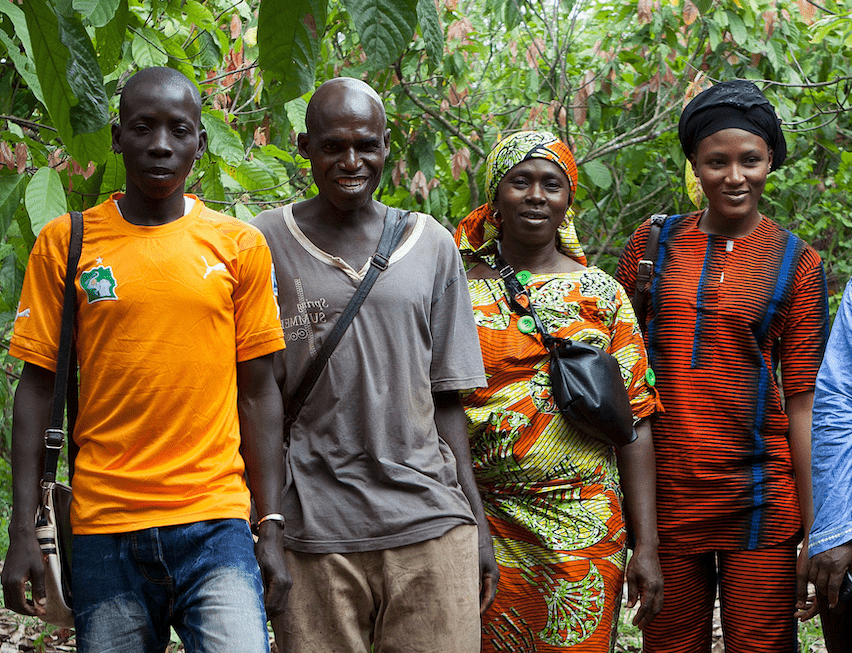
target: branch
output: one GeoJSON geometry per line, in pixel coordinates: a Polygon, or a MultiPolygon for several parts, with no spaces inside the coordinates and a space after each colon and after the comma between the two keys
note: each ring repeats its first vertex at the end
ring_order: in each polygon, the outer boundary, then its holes
{"type": "MultiPolygon", "coordinates": [[[[627,147],[655,139],[662,133],[658,131],[651,131],[651,132],[630,138],[618,138],[614,141],[596,150],[591,150],[584,158],[577,160],[577,165],[581,166],[586,162],[598,158],[627,147]]],[[[630,132],[633,133],[652,127],[663,119],[668,114],[674,112],[674,107],[668,109],[661,115],[651,119],[645,124],[635,128],[630,132]]]]}
{"type": "Polygon", "coordinates": [[[826,7],[811,0],[805,0],[810,4],[820,10],[828,14],[834,16],[838,14],[830,10],[826,7]]]}
{"type": "Polygon", "coordinates": [[[480,158],[484,158],[488,154],[468,138],[457,128],[449,122],[438,112],[424,104],[409,88],[410,84],[406,82],[402,72],[400,64],[398,60],[394,65],[395,72],[399,80],[404,93],[418,108],[436,120],[442,125],[451,133],[465,144],[469,149],[477,154],[480,158]]]}
{"type": "Polygon", "coordinates": [[[46,129],[58,133],[57,129],[51,126],[43,125],[29,120],[7,115],[0,115],[0,119],[6,120],[23,127],[36,131],[40,129],[46,129]]]}
{"type": "Polygon", "coordinates": [[[257,67],[257,62],[254,62],[246,66],[229,71],[217,76],[206,79],[200,82],[201,85],[205,85],[224,78],[238,73],[245,72],[257,67]]]}

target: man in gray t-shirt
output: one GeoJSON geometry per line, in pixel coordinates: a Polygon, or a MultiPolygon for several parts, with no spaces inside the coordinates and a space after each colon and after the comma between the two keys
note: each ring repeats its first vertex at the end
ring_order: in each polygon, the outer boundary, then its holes
{"type": "MultiPolygon", "coordinates": [[[[479,652],[479,612],[493,601],[498,574],[488,527],[473,478],[465,417],[457,392],[487,384],[463,268],[450,234],[428,215],[412,213],[399,245],[324,369],[290,431],[286,456],[287,484],[281,504],[287,520],[284,536],[288,567],[294,579],[287,613],[273,622],[278,642],[290,653],[329,650],[359,653],[375,650],[474,653],[479,652]]],[[[389,133],[381,100],[371,87],[355,79],[341,78],[324,83],[312,96],[306,117],[307,132],[298,136],[299,153],[310,160],[318,196],[260,214],[254,223],[265,235],[272,251],[287,349],[277,368],[285,403],[297,389],[310,364],[368,270],[382,231],[387,207],[373,199],[389,150],[389,133]]]]}

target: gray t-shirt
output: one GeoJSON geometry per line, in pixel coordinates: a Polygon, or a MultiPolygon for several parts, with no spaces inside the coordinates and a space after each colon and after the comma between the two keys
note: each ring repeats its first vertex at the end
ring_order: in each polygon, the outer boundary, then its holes
{"type": "MultiPolygon", "coordinates": [[[[325,367],[291,430],[286,459],[287,476],[282,509],[286,518],[285,547],[304,552],[319,553],[381,550],[434,539],[460,524],[475,524],[471,509],[457,481],[455,459],[448,445],[436,434],[432,391],[463,390],[487,385],[462,262],[450,234],[430,216],[419,213],[412,233],[399,245],[325,367]]],[[[316,247],[299,228],[292,216],[292,205],[262,213],[253,223],[263,232],[272,251],[285,339],[285,399],[294,393],[316,353],[345,308],[367,270],[369,262],[359,271],[316,247]]]]}

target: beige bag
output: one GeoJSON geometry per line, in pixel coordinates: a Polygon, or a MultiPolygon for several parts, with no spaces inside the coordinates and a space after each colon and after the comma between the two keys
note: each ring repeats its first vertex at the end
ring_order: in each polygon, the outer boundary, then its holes
{"type": "Polygon", "coordinates": [[[42,502],[36,516],[36,536],[44,557],[45,573],[46,608],[47,612],[41,619],[47,623],[61,627],[74,628],[73,613],[71,607],[70,566],[72,538],[70,524],[71,488],[61,483],[53,483],[44,488],[42,502]]]}

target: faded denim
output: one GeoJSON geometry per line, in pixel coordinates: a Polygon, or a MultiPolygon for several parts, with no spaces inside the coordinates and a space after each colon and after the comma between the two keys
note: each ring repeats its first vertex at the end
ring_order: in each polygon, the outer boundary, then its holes
{"type": "Polygon", "coordinates": [[[269,653],[269,646],[260,573],[254,554],[254,545],[247,522],[231,519],[200,522],[181,526],[154,528],[114,535],[79,535],[74,537],[72,578],[77,646],[78,653],[163,653],[169,641],[170,625],[178,633],[188,653],[269,653]]]}

